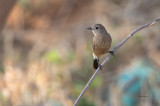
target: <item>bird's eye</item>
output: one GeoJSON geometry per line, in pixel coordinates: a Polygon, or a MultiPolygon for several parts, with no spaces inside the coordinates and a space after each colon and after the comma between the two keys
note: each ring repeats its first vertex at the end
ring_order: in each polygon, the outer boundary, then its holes
{"type": "Polygon", "coordinates": [[[95,28],[98,29],[98,27],[95,28]]]}

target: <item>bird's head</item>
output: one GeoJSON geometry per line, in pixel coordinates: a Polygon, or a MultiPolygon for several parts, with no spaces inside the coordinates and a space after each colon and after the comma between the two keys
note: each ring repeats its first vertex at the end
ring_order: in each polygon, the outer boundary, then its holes
{"type": "Polygon", "coordinates": [[[88,30],[92,30],[92,31],[95,35],[100,34],[100,35],[106,33],[107,32],[105,28],[102,24],[96,24],[92,26],[87,28],[88,30]]]}

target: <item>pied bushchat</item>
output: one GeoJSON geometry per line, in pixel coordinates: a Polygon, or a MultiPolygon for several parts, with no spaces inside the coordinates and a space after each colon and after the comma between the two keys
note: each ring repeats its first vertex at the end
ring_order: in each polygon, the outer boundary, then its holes
{"type": "Polygon", "coordinates": [[[92,31],[94,35],[92,43],[93,56],[94,60],[93,62],[93,66],[96,70],[99,66],[101,70],[102,68],[102,67],[99,62],[99,60],[100,56],[104,55],[106,53],[111,53],[112,55],[114,54],[113,51],[109,51],[112,41],[112,39],[110,35],[107,31],[103,25],[99,24],[96,24],[92,26],[87,28],[87,29],[92,30],[92,31]]]}

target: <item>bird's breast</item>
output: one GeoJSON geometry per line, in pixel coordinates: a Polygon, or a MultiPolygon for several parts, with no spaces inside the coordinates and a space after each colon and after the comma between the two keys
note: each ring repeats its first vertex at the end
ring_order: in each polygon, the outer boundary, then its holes
{"type": "Polygon", "coordinates": [[[94,36],[93,41],[93,46],[92,46],[94,54],[98,57],[108,52],[109,49],[111,45],[112,40],[110,35],[100,36],[102,35],[96,35],[98,36],[94,36]]]}

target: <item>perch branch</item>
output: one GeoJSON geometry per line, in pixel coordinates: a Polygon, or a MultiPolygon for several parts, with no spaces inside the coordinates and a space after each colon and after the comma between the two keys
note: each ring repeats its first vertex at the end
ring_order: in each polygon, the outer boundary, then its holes
{"type": "MultiPolygon", "coordinates": [[[[155,25],[157,21],[158,22],[160,19],[160,17],[156,19],[150,22],[149,22],[146,24],[134,30],[122,41],[121,41],[119,45],[114,48],[113,52],[115,53],[123,44],[137,32],[147,27],[149,27],[155,25]]],[[[98,68],[94,73],[88,82],[79,96],[74,103],[73,106],[76,106],[79,101],[89,86],[99,71],[100,69],[98,66],[98,68]]],[[[112,54],[110,54],[102,63],[101,65],[103,66],[107,61],[108,63],[108,61],[112,56],[112,54]]]]}

